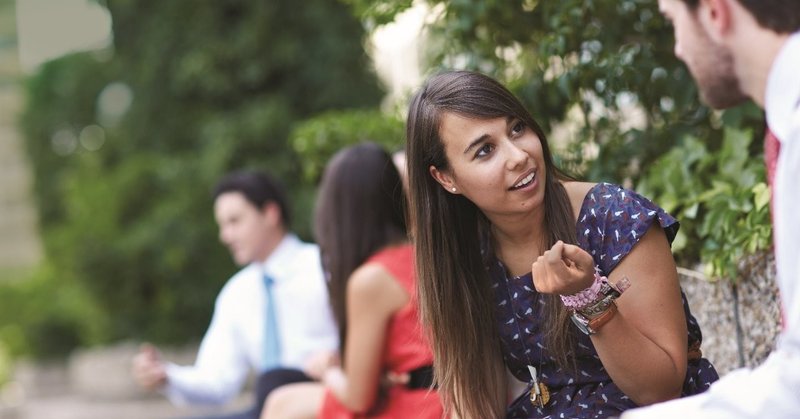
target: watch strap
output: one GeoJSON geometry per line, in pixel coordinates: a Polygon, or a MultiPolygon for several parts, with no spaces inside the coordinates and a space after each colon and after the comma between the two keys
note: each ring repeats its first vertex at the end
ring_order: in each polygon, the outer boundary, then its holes
{"type": "Polygon", "coordinates": [[[617,297],[617,294],[608,294],[601,299],[588,306],[581,309],[575,310],[588,318],[592,318],[597,316],[606,311],[608,308],[617,297]]]}
{"type": "Polygon", "coordinates": [[[589,328],[592,333],[596,333],[609,321],[614,317],[617,312],[617,308],[616,303],[612,300],[608,308],[597,316],[590,319],[588,325],[589,328]]]}

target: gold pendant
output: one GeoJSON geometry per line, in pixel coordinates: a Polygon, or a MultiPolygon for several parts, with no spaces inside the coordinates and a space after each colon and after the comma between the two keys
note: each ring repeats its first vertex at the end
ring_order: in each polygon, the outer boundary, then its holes
{"type": "Polygon", "coordinates": [[[548,403],[550,399],[550,393],[548,387],[543,383],[539,382],[532,387],[530,393],[530,400],[533,405],[540,407],[544,407],[544,405],[548,403]]]}
{"type": "Polygon", "coordinates": [[[538,380],[538,376],[536,368],[528,365],[529,372],[531,376],[532,382],[530,393],[530,399],[531,403],[535,406],[542,407],[549,402],[550,398],[550,393],[548,387],[543,383],[538,380]]]}

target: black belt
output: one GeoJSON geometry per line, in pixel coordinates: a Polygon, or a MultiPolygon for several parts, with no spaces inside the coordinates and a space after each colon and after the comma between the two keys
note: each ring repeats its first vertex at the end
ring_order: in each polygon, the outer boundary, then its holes
{"type": "Polygon", "coordinates": [[[433,366],[424,366],[413,370],[409,372],[409,380],[405,387],[411,389],[428,389],[432,387],[433,383],[433,366]]]}
{"type": "MultiPolygon", "coordinates": [[[[409,380],[404,386],[410,390],[430,389],[433,383],[433,366],[424,366],[408,372],[409,380]]],[[[386,407],[388,392],[388,387],[384,385],[381,385],[374,405],[368,410],[367,417],[377,416],[386,407]]]]}

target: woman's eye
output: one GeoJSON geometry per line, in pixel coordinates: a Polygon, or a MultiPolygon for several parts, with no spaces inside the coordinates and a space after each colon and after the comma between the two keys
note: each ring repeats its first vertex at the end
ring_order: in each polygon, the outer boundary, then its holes
{"type": "Polygon", "coordinates": [[[519,134],[524,131],[525,127],[525,124],[521,121],[517,121],[512,127],[512,134],[516,135],[519,134]]]}
{"type": "Polygon", "coordinates": [[[476,153],[476,157],[482,157],[486,155],[492,151],[493,147],[492,145],[487,143],[483,145],[478,149],[476,153]]]}

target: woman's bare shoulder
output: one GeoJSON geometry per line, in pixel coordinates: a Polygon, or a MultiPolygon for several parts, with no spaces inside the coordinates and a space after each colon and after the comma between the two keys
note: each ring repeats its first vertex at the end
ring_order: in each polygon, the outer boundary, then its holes
{"type": "Polygon", "coordinates": [[[405,291],[393,276],[382,265],[375,263],[365,263],[355,270],[349,279],[347,286],[347,295],[350,303],[358,302],[368,306],[387,308],[389,312],[395,311],[407,301],[409,297],[405,291]]]}
{"type": "Polygon", "coordinates": [[[586,182],[573,181],[569,182],[564,182],[563,185],[566,191],[573,209],[573,213],[577,218],[585,198],[588,193],[597,183],[591,182],[586,182]]]}

